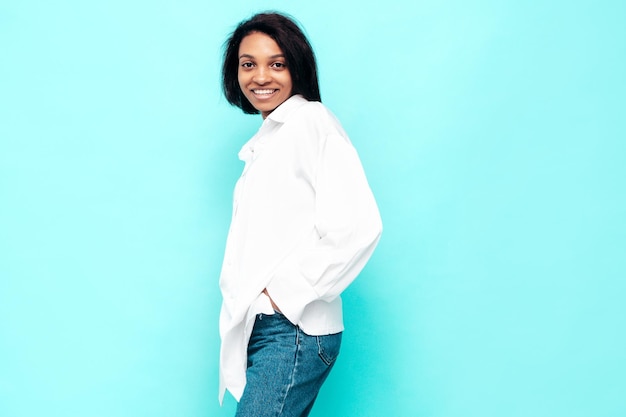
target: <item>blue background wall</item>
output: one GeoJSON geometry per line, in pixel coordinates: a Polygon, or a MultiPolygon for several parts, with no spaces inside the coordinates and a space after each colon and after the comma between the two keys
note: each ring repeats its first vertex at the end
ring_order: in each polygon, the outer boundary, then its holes
{"type": "Polygon", "coordinates": [[[227,105],[219,91],[220,46],[238,20],[270,7],[291,13],[303,23],[319,56],[323,100],[339,117],[358,148],[383,215],[385,230],[380,246],[363,274],[345,294],[347,328],[342,355],[319,399],[313,416],[552,417],[625,417],[626,367],[626,140],[626,3],[619,1],[409,1],[223,2],[193,0],[135,1],[66,1],[2,0],[0,12],[0,413],[4,417],[85,417],[232,416],[235,403],[230,397],[222,409],[217,405],[218,317],[220,298],[217,281],[230,213],[231,191],[241,169],[235,154],[261,123],[259,116],[245,116],[227,105]]]}

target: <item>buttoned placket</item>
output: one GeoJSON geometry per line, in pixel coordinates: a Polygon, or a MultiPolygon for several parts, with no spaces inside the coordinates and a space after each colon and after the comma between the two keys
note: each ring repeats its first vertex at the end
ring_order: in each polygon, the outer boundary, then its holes
{"type": "MultiPolygon", "coordinates": [[[[238,232],[238,215],[240,203],[245,190],[247,175],[250,168],[259,155],[258,149],[263,136],[264,136],[269,127],[268,121],[266,120],[257,133],[247,144],[249,155],[245,160],[245,165],[241,175],[236,185],[235,189],[233,205],[233,213],[231,221],[231,225],[229,231],[229,236],[230,236],[238,232]]],[[[226,262],[227,266],[232,269],[234,266],[234,249],[231,244],[227,246],[226,262]]]]}

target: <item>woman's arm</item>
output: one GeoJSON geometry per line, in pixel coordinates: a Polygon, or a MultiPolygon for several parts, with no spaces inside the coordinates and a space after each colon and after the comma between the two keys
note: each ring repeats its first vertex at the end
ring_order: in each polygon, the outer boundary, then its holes
{"type": "Polygon", "coordinates": [[[382,224],[378,209],[356,151],[347,139],[338,134],[330,134],[325,139],[319,156],[315,187],[316,198],[315,217],[315,226],[319,239],[297,248],[285,259],[274,273],[264,292],[269,296],[276,310],[281,312],[293,323],[297,324],[306,306],[314,300],[332,301],[353,281],[363,268],[373,252],[382,232],[382,224]]]}

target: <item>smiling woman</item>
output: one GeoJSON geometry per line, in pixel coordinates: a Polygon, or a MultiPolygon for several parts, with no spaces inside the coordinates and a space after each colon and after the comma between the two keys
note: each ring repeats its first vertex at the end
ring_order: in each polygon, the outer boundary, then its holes
{"type": "Polygon", "coordinates": [[[357,154],[338,121],[320,101],[315,57],[307,39],[295,23],[282,14],[258,14],[239,25],[227,42],[223,68],[223,90],[229,102],[250,114],[261,114],[264,120],[257,134],[244,145],[238,156],[246,164],[235,188],[232,218],[220,280],[223,299],[220,321],[221,348],[220,359],[220,401],[228,389],[239,402],[236,417],[286,416],[290,417],[308,416],[319,391],[334,364],[340,349],[343,327],[341,293],[358,275],[373,252],[382,231],[380,215],[357,154]]]}

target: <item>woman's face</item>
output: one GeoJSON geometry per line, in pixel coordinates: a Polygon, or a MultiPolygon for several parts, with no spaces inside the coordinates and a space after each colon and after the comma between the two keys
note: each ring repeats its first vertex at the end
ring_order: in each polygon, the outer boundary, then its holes
{"type": "Polygon", "coordinates": [[[292,95],[292,81],[290,73],[286,65],[283,53],[275,41],[265,33],[253,32],[242,39],[239,49],[238,83],[244,95],[256,109],[260,111],[264,118],[292,95]]]}

